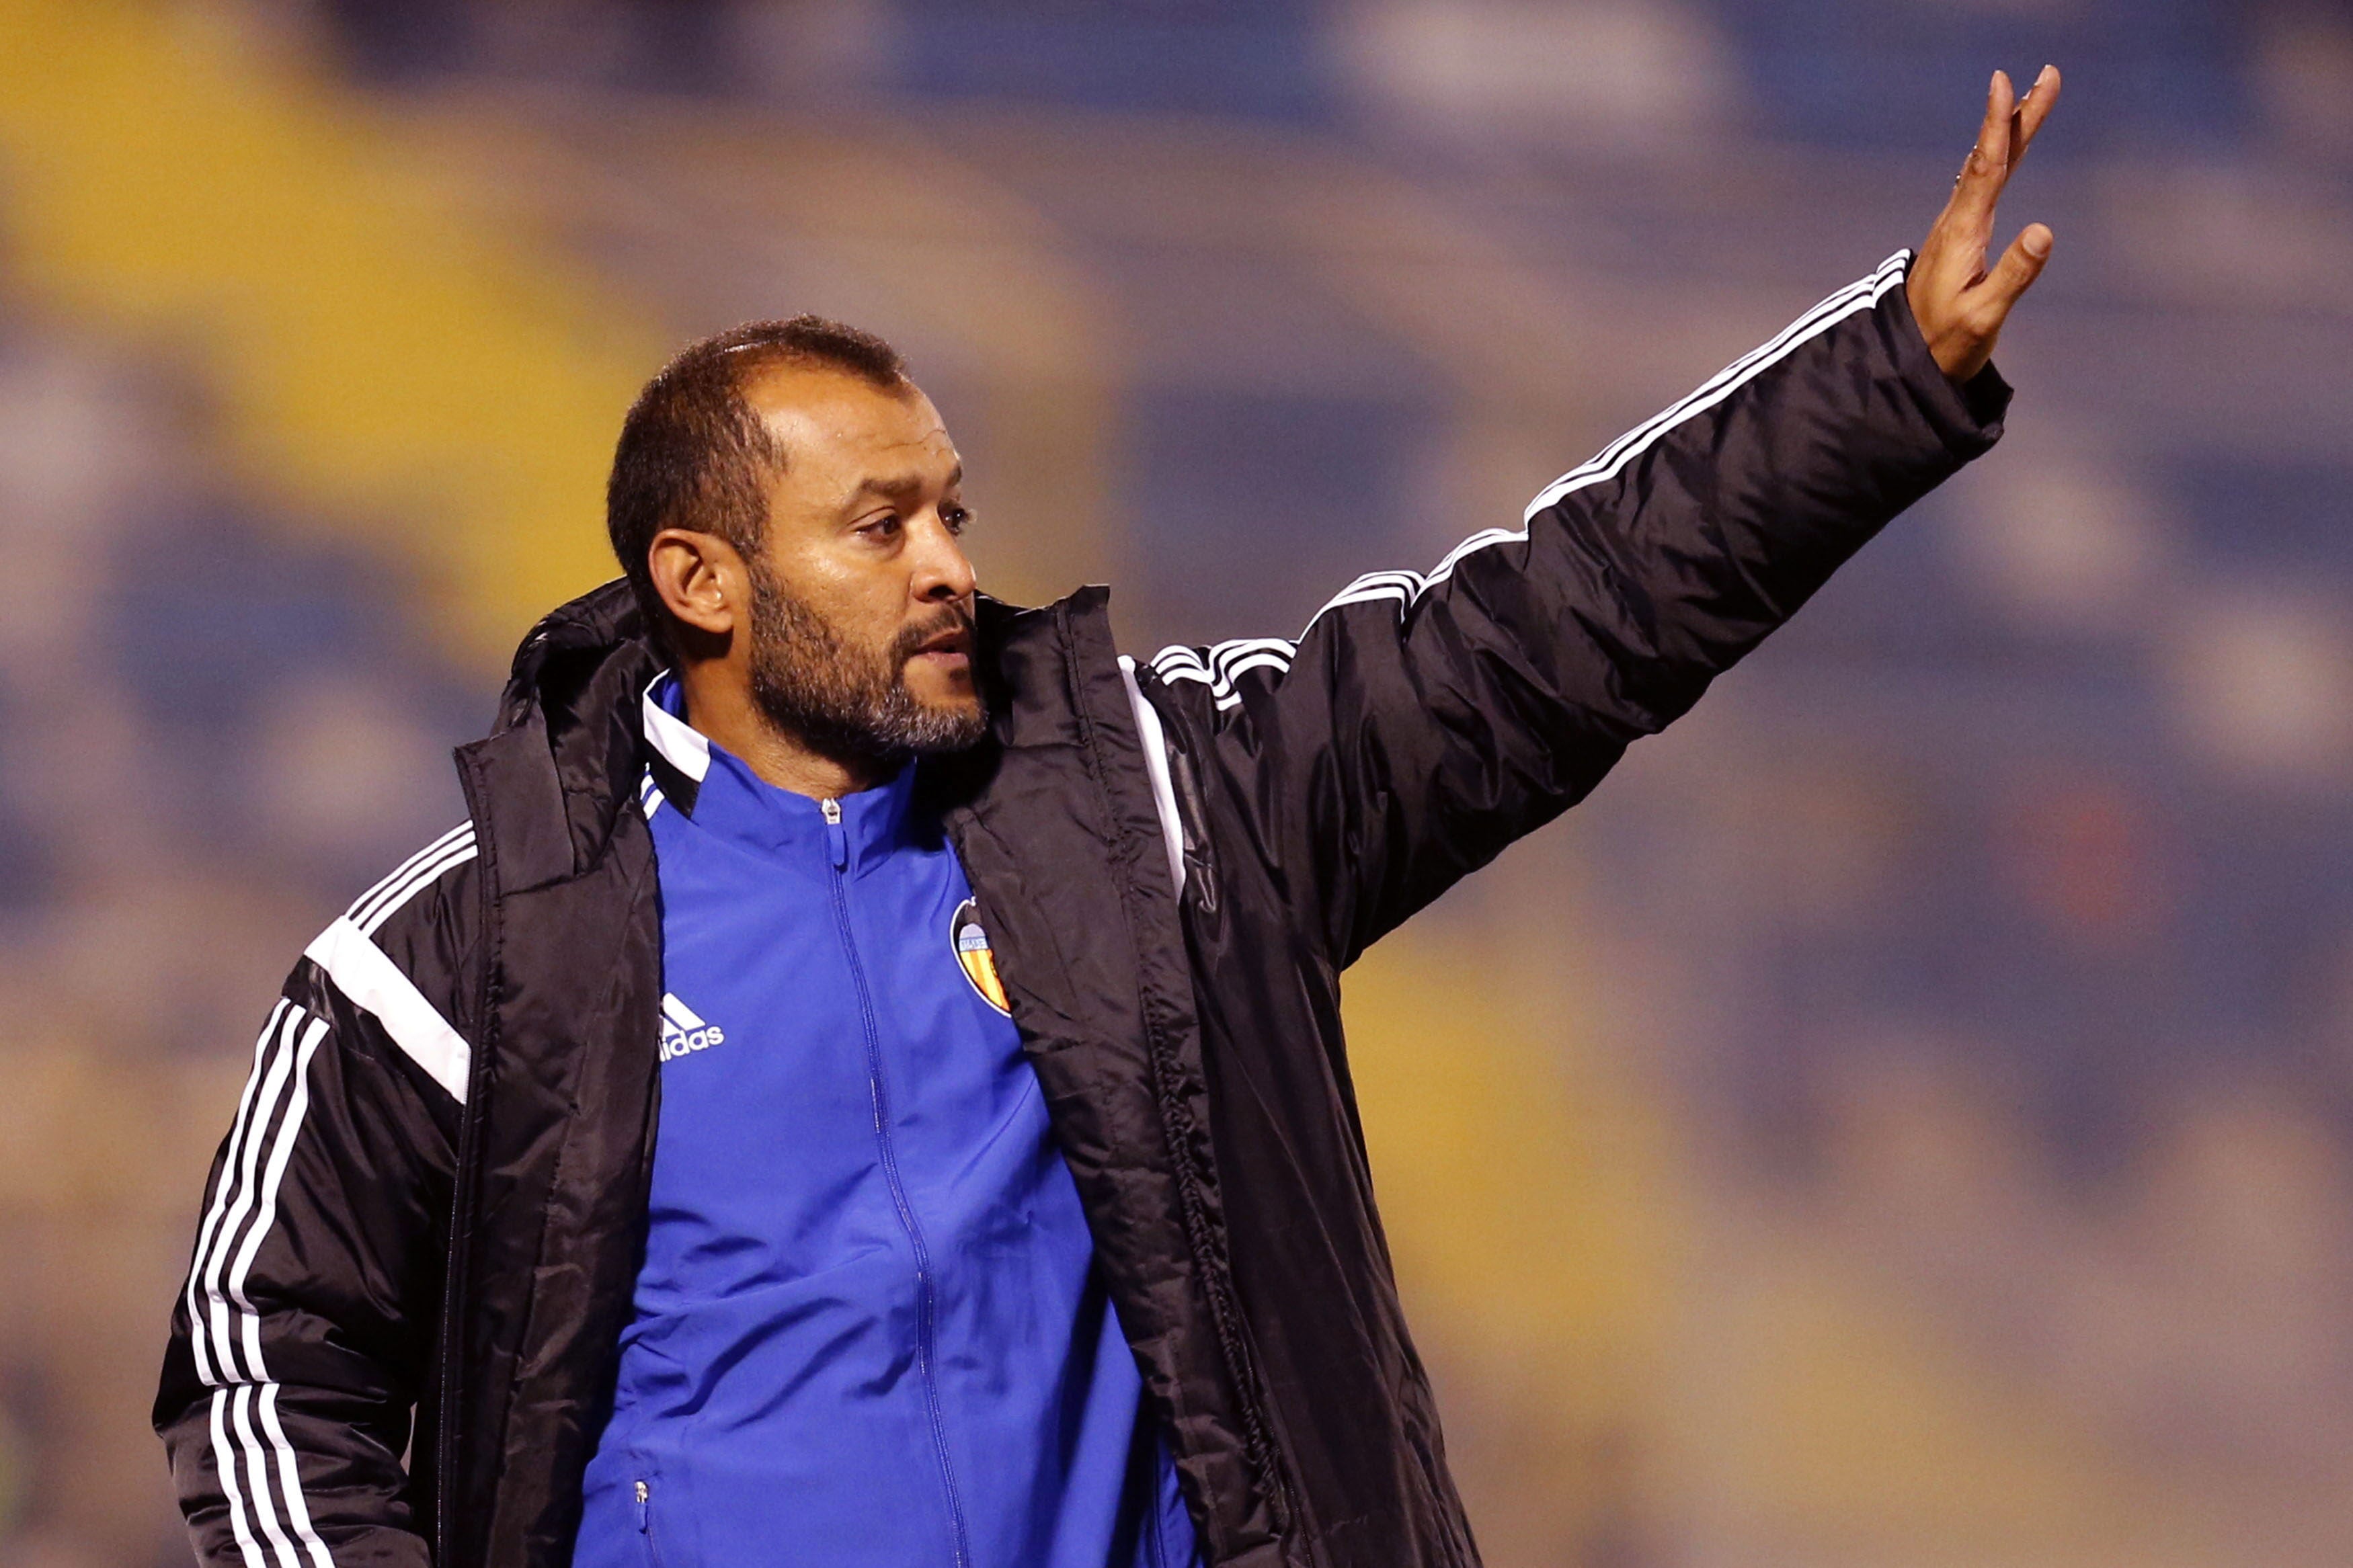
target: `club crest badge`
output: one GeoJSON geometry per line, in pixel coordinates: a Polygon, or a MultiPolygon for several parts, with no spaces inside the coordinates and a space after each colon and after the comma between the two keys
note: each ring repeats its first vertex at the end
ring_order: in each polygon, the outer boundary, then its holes
{"type": "Polygon", "coordinates": [[[951,921],[951,944],[959,966],[976,992],[994,1009],[1009,1016],[1009,1005],[997,972],[987,934],[980,923],[976,902],[968,898],[958,906],[951,921]]]}

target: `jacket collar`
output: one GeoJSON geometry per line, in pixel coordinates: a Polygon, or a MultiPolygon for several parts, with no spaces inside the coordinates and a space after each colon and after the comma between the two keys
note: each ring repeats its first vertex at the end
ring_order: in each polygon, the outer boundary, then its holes
{"type": "Polygon", "coordinates": [[[675,676],[666,670],[648,687],[641,702],[650,792],[703,829],[758,853],[818,863],[839,847],[852,875],[860,875],[900,847],[923,838],[911,808],[915,768],[902,767],[883,784],[826,802],[773,785],[758,776],[746,762],[691,727],[685,718],[682,689],[675,676]]]}
{"type": "MultiPolygon", "coordinates": [[[[518,647],[492,734],[458,751],[487,866],[501,891],[520,891],[577,877],[600,863],[624,818],[633,816],[649,752],[645,695],[666,662],[652,644],[627,580],[616,579],[555,609],[536,625],[518,647]]],[[[992,696],[997,737],[1009,739],[1022,729],[1020,695],[999,665],[1012,628],[1039,616],[983,597],[978,604],[976,663],[992,696]]],[[[919,768],[918,791],[940,809],[980,785],[993,769],[990,744],[936,766],[919,768]]],[[[670,742],[691,761],[700,736],[681,723],[692,742],[667,730],[659,757],[686,781],[701,777],[668,752],[670,742]]],[[[1100,614],[1101,589],[1088,589],[1079,596],[1100,614]]]]}
{"type": "Polygon", "coordinates": [[[683,777],[699,784],[707,776],[712,762],[712,743],[682,717],[673,713],[665,702],[677,684],[674,677],[666,669],[646,687],[641,701],[641,717],[649,750],[683,777]]]}

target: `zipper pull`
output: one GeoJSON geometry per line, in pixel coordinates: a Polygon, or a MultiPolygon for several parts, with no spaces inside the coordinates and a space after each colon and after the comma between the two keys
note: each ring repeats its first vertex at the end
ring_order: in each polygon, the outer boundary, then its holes
{"type": "Polygon", "coordinates": [[[644,1479],[640,1479],[634,1482],[634,1491],[638,1512],[638,1525],[641,1533],[649,1532],[649,1487],[644,1479]]]}
{"type": "Polygon", "coordinates": [[[846,833],[842,826],[843,816],[841,806],[838,799],[828,798],[818,802],[827,828],[827,836],[833,867],[838,870],[846,868],[849,859],[849,849],[846,833]]]}

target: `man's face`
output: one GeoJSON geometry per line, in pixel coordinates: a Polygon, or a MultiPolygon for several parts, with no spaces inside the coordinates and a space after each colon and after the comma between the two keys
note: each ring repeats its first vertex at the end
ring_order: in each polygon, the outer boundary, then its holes
{"type": "Polygon", "coordinates": [[[769,482],[770,513],[763,548],[752,561],[751,675],[754,695],[770,720],[819,750],[884,759],[961,749],[979,740],[987,716],[974,670],[974,572],[957,540],[967,516],[961,500],[962,464],[934,405],[918,390],[885,391],[832,370],[781,367],[754,377],[744,393],[786,456],[785,471],[769,482]]]}

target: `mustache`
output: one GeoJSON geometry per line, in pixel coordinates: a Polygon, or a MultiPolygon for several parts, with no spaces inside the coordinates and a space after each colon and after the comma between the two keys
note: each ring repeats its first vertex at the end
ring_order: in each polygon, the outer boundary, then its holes
{"type": "Polygon", "coordinates": [[[892,647],[892,667],[901,669],[928,643],[950,633],[961,631],[968,642],[974,641],[976,629],[976,618],[971,610],[961,605],[944,605],[939,615],[903,627],[894,640],[892,647]]]}

